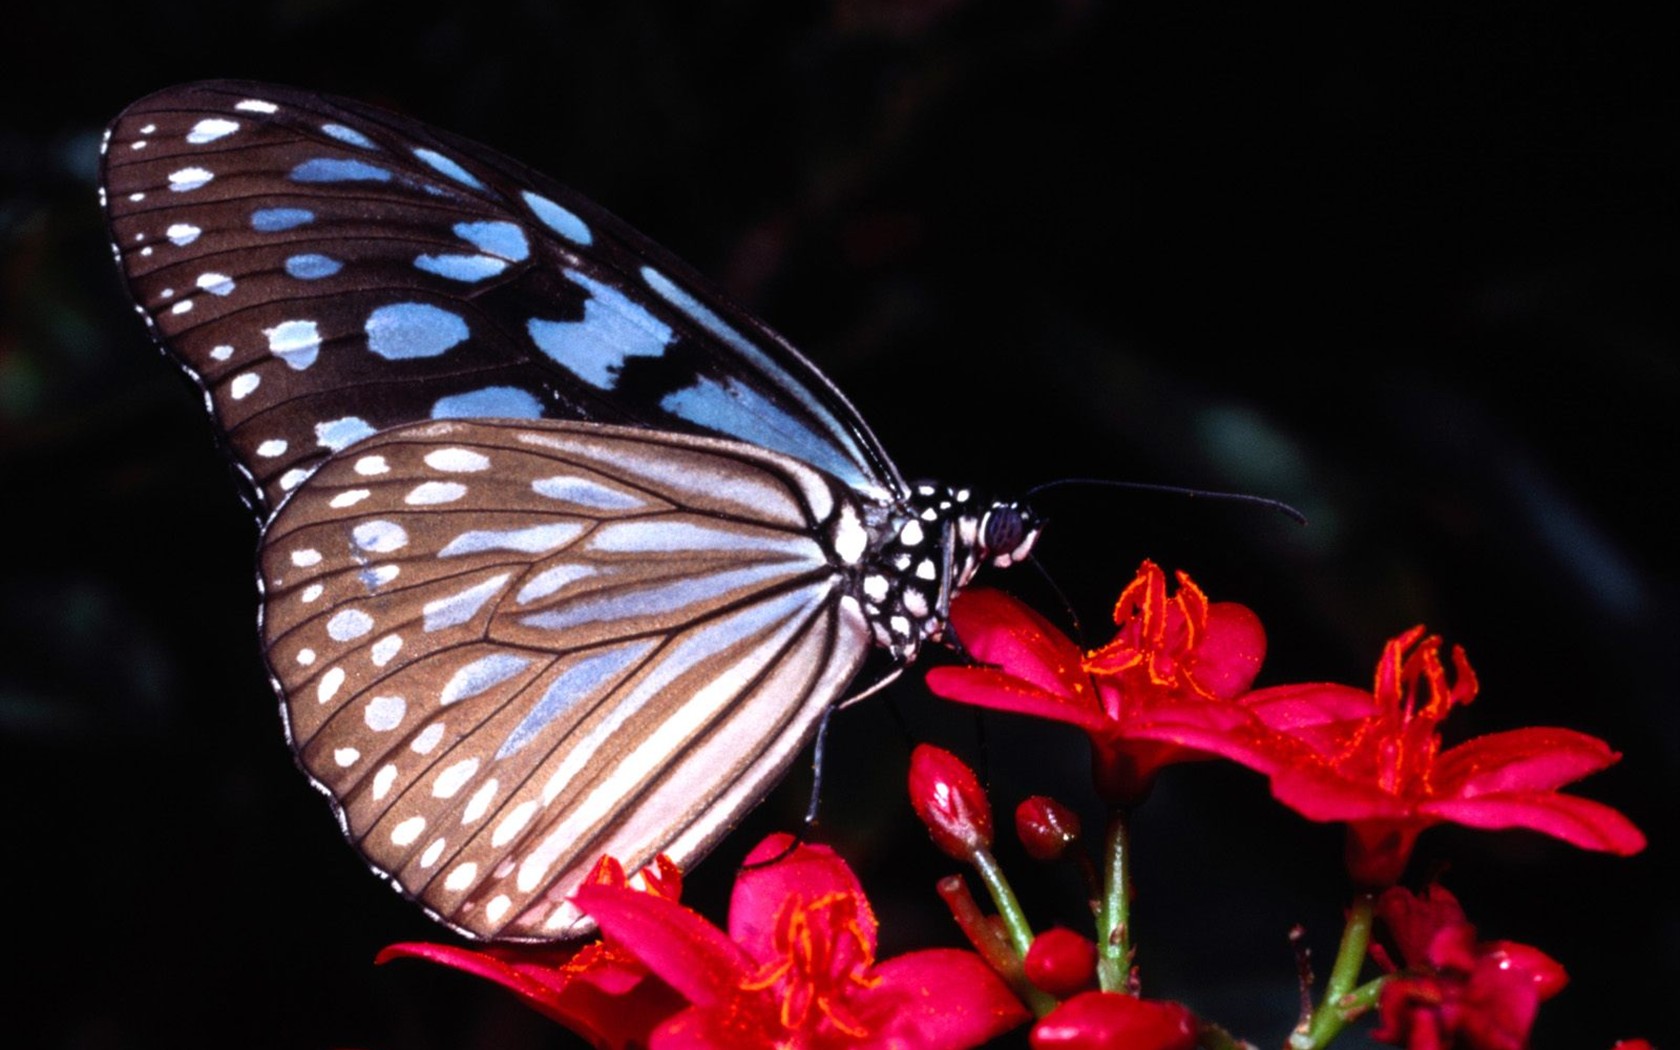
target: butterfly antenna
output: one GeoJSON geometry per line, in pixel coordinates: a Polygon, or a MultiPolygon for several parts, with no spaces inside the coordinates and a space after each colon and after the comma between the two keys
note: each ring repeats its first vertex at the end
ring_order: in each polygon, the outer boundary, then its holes
{"type": "Polygon", "coordinates": [[[1282,501],[1251,494],[1215,491],[1168,485],[1119,481],[1111,479],[1085,478],[1066,478],[1047,482],[1027,490],[1021,499],[1030,500],[1037,495],[1054,488],[1078,486],[1105,487],[1181,496],[1188,498],[1212,500],[1256,505],[1276,510],[1300,525],[1307,525],[1307,518],[1300,510],[1282,501]]]}

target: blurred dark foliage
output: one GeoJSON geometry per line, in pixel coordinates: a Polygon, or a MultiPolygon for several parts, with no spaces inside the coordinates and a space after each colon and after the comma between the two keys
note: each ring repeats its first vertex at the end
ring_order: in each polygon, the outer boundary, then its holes
{"type": "MultiPolygon", "coordinates": [[[[1533,942],[1568,966],[1574,984],[1541,1011],[1536,1048],[1603,1047],[1634,1033],[1673,1044],[1680,1030],[1657,991],[1676,981],[1676,508],[1677,64],[1660,22],[1568,4],[1459,4],[1424,8],[932,0],[595,5],[529,0],[450,7],[323,0],[227,5],[196,0],[70,1],[9,11],[0,97],[0,750],[8,972],[0,1040],[11,1046],[501,1048],[571,1045],[489,986],[416,964],[370,966],[382,944],[442,934],[365,872],[287,756],[254,638],[253,527],[236,499],[193,391],[149,345],[112,268],[92,187],[98,132],[125,103],[169,83],[216,75],[282,80],[376,101],[497,146],[593,196],[696,264],[803,346],[852,397],[906,470],[1011,491],[1057,476],[1092,475],[1254,492],[1295,502],[1313,519],[1306,530],[1251,508],[1092,491],[1048,497],[1043,559],[1098,642],[1114,594],[1145,555],[1259,611],[1274,647],[1261,681],[1367,681],[1383,638],[1421,620],[1467,647],[1486,687],[1458,733],[1561,723],[1608,738],[1627,759],[1580,790],[1628,811],[1654,842],[1631,862],[1580,853],[1532,835],[1429,832],[1415,872],[1438,863],[1484,936],[1533,942]]],[[[1148,992],[1180,999],[1266,1045],[1278,1045],[1294,1010],[1287,928],[1299,920],[1325,966],[1341,919],[1338,833],[1292,822],[1249,775],[1196,766],[1173,771],[1138,820],[1138,934],[1148,992]]],[[[890,953],[955,939],[930,887],[951,865],[925,842],[901,796],[905,749],[883,703],[870,702],[836,721],[823,826],[876,896],[890,953]]],[[[1079,735],[997,720],[984,752],[1000,808],[1034,791],[1088,799],[1079,735]]],[[[690,898],[719,917],[733,866],[762,833],[795,825],[810,779],[801,769],[693,879],[690,898]]],[[[973,719],[940,707],[910,678],[893,695],[916,736],[981,756],[973,719]]],[[[1081,922],[1070,883],[1004,850],[1038,921],[1081,922]]],[[[1060,604],[1028,571],[999,580],[1053,615],[1060,604]]]]}

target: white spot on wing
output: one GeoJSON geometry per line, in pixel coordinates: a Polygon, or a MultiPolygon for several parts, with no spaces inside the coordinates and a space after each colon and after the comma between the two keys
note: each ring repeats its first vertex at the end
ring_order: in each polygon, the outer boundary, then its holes
{"type": "Polygon", "coordinates": [[[530,659],[507,653],[493,653],[468,664],[457,671],[444,686],[440,694],[439,703],[446,706],[482,693],[521,672],[531,663],[530,659]]]}
{"type": "Polygon", "coordinates": [[[342,492],[334,496],[329,502],[329,506],[336,509],[341,509],[353,506],[369,497],[372,493],[367,489],[355,489],[342,492]]]}
{"type": "Polygon", "coordinates": [[[526,800],[516,807],[497,824],[492,836],[492,847],[501,848],[513,840],[526,826],[539,809],[537,800],[526,800]]]}
{"type": "Polygon", "coordinates": [[[473,862],[466,862],[455,867],[445,879],[444,885],[446,890],[457,892],[464,890],[470,887],[477,874],[477,864],[473,862]]]}
{"type": "Polygon", "coordinates": [[[843,504],[841,510],[840,518],[834,528],[832,549],[845,565],[857,565],[868,545],[868,534],[851,505],[843,504]]]}
{"type": "Polygon", "coordinates": [[[261,381],[261,376],[251,372],[245,372],[234,377],[230,384],[230,395],[234,399],[239,401],[257,389],[261,381]]]}
{"type": "Polygon", "coordinates": [[[178,170],[169,174],[168,179],[171,190],[175,192],[188,192],[201,187],[214,179],[214,174],[205,168],[194,166],[178,170]]]}
{"type": "Polygon", "coordinates": [[[568,563],[555,566],[545,570],[530,579],[520,590],[516,596],[516,603],[524,604],[553,594],[568,584],[594,575],[596,570],[593,566],[582,564],[572,564],[568,563]]]}
{"type": "Polygon", "coordinates": [[[376,773],[372,783],[371,797],[376,801],[382,800],[393,785],[398,773],[396,766],[388,763],[376,773]]]}
{"type": "Polygon", "coordinates": [[[492,551],[507,550],[525,553],[545,553],[559,548],[583,533],[584,525],[572,522],[558,522],[521,528],[502,530],[470,530],[458,535],[439,551],[439,558],[492,551]]]}
{"type": "Polygon", "coordinates": [[[364,708],[364,721],[369,728],[377,732],[384,732],[394,729],[400,724],[406,713],[407,705],[405,698],[398,695],[387,695],[373,697],[364,708]]]}
{"type": "Polygon", "coordinates": [[[534,480],[531,486],[533,491],[548,498],[594,509],[605,510],[629,510],[638,508],[644,505],[642,500],[631,494],[612,489],[586,478],[566,476],[556,476],[534,480]]]}
{"type": "Polygon", "coordinates": [[[355,763],[360,757],[360,753],[357,749],[350,747],[334,749],[333,755],[335,763],[342,768],[347,768],[355,763]]]}
{"type": "Polygon", "coordinates": [[[373,618],[364,611],[353,608],[347,608],[335,613],[327,622],[326,629],[329,636],[335,641],[344,642],[350,641],[369,633],[374,625],[373,618]]]}
{"type": "Polygon", "coordinates": [[[377,666],[384,667],[402,648],[403,641],[400,635],[392,634],[381,639],[371,647],[370,654],[373,663],[377,666]]]}
{"type": "Polygon", "coordinates": [[[269,114],[275,113],[278,107],[273,103],[265,100],[255,99],[247,99],[235,104],[234,109],[242,111],[269,114]]]}
{"type": "Polygon", "coordinates": [[[441,740],[445,731],[445,726],[441,723],[435,722],[426,726],[414,740],[410,746],[415,753],[423,755],[428,754],[434,749],[441,740]]]}
{"type": "Polygon", "coordinates": [[[240,127],[239,122],[223,118],[207,118],[199,120],[187,135],[185,140],[190,144],[199,145],[208,143],[232,134],[240,127]]]}
{"type": "Polygon", "coordinates": [[[387,473],[390,469],[387,461],[383,455],[368,455],[358,458],[354,465],[354,469],[357,474],[365,476],[375,476],[387,473]]]}
{"type": "Polygon", "coordinates": [[[376,520],[356,525],[352,530],[352,537],[357,546],[363,550],[378,553],[387,553],[400,549],[408,543],[409,539],[407,532],[397,523],[386,520],[376,520]]]}
{"type": "Polygon", "coordinates": [[[424,462],[431,468],[445,472],[474,472],[486,470],[491,465],[488,457],[476,451],[457,447],[451,447],[433,450],[424,457],[424,462]]]}
{"type": "Polygon", "coordinates": [[[462,498],[467,492],[467,487],[459,482],[427,481],[416,486],[405,495],[404,502],[410,505],[421,506],[434,505],[453,502],[462,498]]]}
{"type": "Polygon", "coordinates": [[[290,559],[294,566],[302,568],[311,567],[322,562],[322,556],[318,550],[311,548],[305,548],[292,552],[290,559]]]}
{"type": "Polygon", "coordinates": [[[327,671],[322,677],[317,688],[318,702],[324,704],[330,702],[336,694],[346,678],[346,672],[341,668],[335,666],[327,671]]]}
{"type": "Polygon", "coordinates": [[[459,625],[472,619],[492,597],[501,591],[512,573],[501,573],[456,594],[427,603],[423,607],[423,630],[430,632],[459,625]]]}
{"type": "Polygon", "coordinates": [[[495,777],[484,783],[471,797],[463,812],[462,819],[462,824],[469,824],[481,818],[488,810],[498,788],[498,781],[495,777]]]}
{"type": "Polygon", "coordinates": [[[476,756],[458,762],[445,769],[435,780],[432,792],[434,797],[442,799],[452,798],[476,773],[480,763],[476,756]]]}
{"type": "Polygon", "coordinates": [[[415,816],[404,820],[394,827],[390,836],[392,843],[398,846],[407,846],[416,841],[425,828],[426,824],[425,817],[415,816]]]}
{"type": "Polygon", "coordinates": [[[293,369],[301,371],[311,366],[317,358],[321,342],[317,323],[309,320],[287,320],[271,328],[262,329],[268,341],[270,352],[293,369]]]}

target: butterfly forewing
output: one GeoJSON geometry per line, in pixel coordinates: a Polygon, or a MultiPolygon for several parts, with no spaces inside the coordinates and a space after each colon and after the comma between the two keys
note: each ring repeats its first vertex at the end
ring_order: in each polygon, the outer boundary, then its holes
{"type": "Polygon", "coordinates": [[[288,498],[264,534],[264,641],[301,764],[334,799],[347,832],[370,862],[443,920],[480,938],[551,939],[575,931],[580,917],[564,901],[599,855],[610,852],[633,870],[663,850],[681,862],[706,850],[785,768],[860,664],[870,642],[861,611],[841,590],[863,511],[844,487],[786,457],[730,442],[585,424],[440,422],[393,428],[330,459],[288,498]]]}
{"type": "Polygon", "coordinates": [[[259,509],[270,508],[328,455],[370,435],[409,422],[441,418],[574,418],[728,437],[787,454],[874,495],[902,495],[903,482],[843,396],[795,350],[628,226],[573,192],[490,150],[374,108],[271,85],[219,82],[173,88],[138,102],[116,120],[107,138],[103,178],[113,242],[137,305],[162,343],[201,385],[237,463],[252,480],[259,509]]]}

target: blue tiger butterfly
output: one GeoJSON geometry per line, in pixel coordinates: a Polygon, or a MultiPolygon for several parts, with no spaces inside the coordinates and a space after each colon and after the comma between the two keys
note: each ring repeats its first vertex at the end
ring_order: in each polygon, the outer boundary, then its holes
{"type": "Polygon", "coordinates": [[[984,563],[1006,566],[1028,555],[1040,528],[1030,509],[941,485],[907,484],[845,397],[795,349],[658,247],[585,198],[485,147],[357,102],[264,83],[207,82],[168,89],[129,106],[106,132],[101,191],[117,259],[139,312],[164,350],[196,381],[260,522],[261,637],[292,750],[368,863],[440,921],[473,938],[541,942],[583,933],[589,924],[566,899],[603,853],[635,870],[662,851],[683,864],[707,851],[781,776],[876,646],[902,667],[944,630],[950,599],[984,563]]]}

